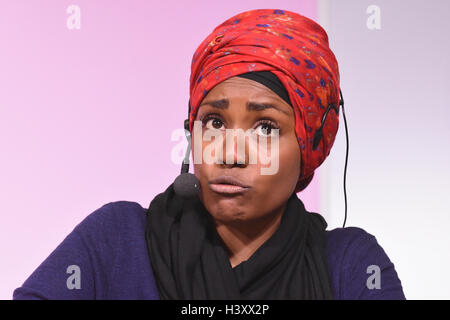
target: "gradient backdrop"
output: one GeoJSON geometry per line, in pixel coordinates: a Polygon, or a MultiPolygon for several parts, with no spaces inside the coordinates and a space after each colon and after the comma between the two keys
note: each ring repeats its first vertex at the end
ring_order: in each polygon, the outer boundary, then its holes
{"type": "MultiPolygon", "coordinates": [[[[444,34],[449,28],[450,2],[434,0],[432,7],[424,1],[367,1],[363,0],[327,1],[204,1],[44,0],[38,1],[0,0],[0,269],[0,299],[11,299],[12,293],[70,232],[89,214],[106,203],[120,200],[135,201],[147,208],[152,198],[167,187],[179,173],[180,165],[172,161],[171,153],[177,142],[170,138],[175,129],[181,129],[187,109],[191,57],[199,43],[222,21],[244,10],[260,8],[279,8],[298,12],[322,24],[329,34],[331,47],[339,62],[350,140],[350,149],[347,173],[348,217],[347,226],[359,226],[375,236],[395,265],[403,284],[407,298],[450,298],[450,281],[446,276],[450,263],[449,209],[445,200],[450,188],[448,142],[450,138],[448,101],[450,97],[448,82],[450,45],[444,34]],[[369,5],[378,5],[381,10],[381,30],[369,30],[366,25],[369,5]],[[66,11],[72,3],[81,9],[81,29],[68,30],[66,24],[69,15],[66,11]]],[[[332,229],[342,226],[344,212],[343,177],[346,144],[343,118],[330,156],[318,170],[312,184],[299,195],[308,210],[322,213],[332,229]]]]}

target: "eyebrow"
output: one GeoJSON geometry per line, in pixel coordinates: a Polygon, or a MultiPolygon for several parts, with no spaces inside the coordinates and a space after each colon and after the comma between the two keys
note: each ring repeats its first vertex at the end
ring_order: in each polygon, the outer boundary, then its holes
{"type": "MultiPolygon", "coordinates": [[[[261,103],[249,101],[246,104],[246,109],[249,111],[260,111],[268,109],[274,109],[287,115],[290,116],[290,114],[276,105],[271,103],[261,103]]],[[[229,100],[227,99],[219,99],[221,100],[207,101],[201,103],[199,107],[206,104],[219,109],[227,109],[229,105],[229,100]]]]}

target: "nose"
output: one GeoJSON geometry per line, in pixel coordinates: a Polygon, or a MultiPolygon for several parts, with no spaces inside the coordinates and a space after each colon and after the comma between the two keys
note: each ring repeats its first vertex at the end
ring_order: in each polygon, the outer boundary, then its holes
{"type": "Polygon", "coordinates": [[[223,141],[224,158],[221,166],[226,167],[239,167],[244,168],[248,166],[249,158],[249,146],[247,137],[245,133],[242,129],[236,129],[232,130],[226,130],[223,141]]]}

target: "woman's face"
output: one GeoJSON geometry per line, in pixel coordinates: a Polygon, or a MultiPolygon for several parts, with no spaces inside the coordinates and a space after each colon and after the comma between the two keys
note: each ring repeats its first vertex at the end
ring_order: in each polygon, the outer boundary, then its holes
{"type": "MultiPolygon", "coordinates": [[[[300,172],[300,150],[295,131],[295,119],[292,107],[267,87],[255,81],[238,77],[232,77],[215,86],[202,101],[197,114],[196,121],[202,121],[202,134],[211,129],[223,134],[224,141],[221,145],[223,163],[208,163],[202,158],[200,163],[194,152],[194,173],[200,181],[201,187],[200,198],[206,208],[216,222],[226,223],[260,221],[281,209],[294,191],[300,172]],[[250,162],[250,154],[255,155],[255,148],[250,148],[249,137],[245,137],[245,161],[238,162],[238,138],[226,138],[225,129],[239,129],[243,130],[254,129],[257,138],[265,136],[268,145],[264,150],[270,156],[278,156],[278,169],[271,163],[263,162],[259,156],[256,161],[250,162]],[[230,185],[230,181],[221,179],[221,177],[233,177],[244,187],[230,185]],[[279,129],[278,136],[278,150],[270,147],[275,146],[273,129],[279,129]],[[228,139],[234,140],[234,148],[224,143],[228,139]],[[263,168],[270,169],[268,174],[261,174],[263,168]],[[261,104],[270,104],[274,107],[265,107],[261,104]],[[227,156],[233,161],[227,161],[227,156]]],[[[208,152],[214,157],[221,154],[215,152],[213,147],[207,147],[214,142],[214,137],[209,141],[201,140],[201,150],[204,157],[208,152]]],[[[199,138],[193,129],[192,147],[194,151],[199,138]]],[[[261,149],[262,143],[256,144],[261,149]]]]}

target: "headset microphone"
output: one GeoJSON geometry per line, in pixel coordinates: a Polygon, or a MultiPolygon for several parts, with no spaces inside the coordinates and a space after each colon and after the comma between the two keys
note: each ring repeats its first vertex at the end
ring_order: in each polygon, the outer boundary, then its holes
{"type": "Polygon", "coordinates": [[[191,198],[197,196],[200,190],[200,183],[197,177],[193,174],[189,173],[189,160],[191,145],[191,135],[189,129],[189,119],[184,120],[184,126],[186,137],[188,141],[188,145],[184,160],[182,166],[181,170],[181,174],[176,178],[173,184],[174,190],[176,194],[184,198],[191,198]]]}
{"type": "MultiPolygon", "coordinates": [[[[340,98],[339,105],[342,106],[342,110],[345,127],[346,135],[346,156],[344,172],[344,189],[345,211],[345,216],[343,224],[343,229],[346,223],[347,217],[347,206],[346,183],[346,176],[348,157],[349,142],[348,135],[347,123],[345,113],[344,104],[344,100],[343,95],[341,89],[339,89],[340,93],[340,98]]],[[[321,124],[320,128],[316,130],[313,139],[313,150],[316,149],[323,135],[322,130],[329,111],[332,109],[336,112],[337,116],[340,113],[335,104],[329,104],[327,109],[322,118],[321,124]]]]}

